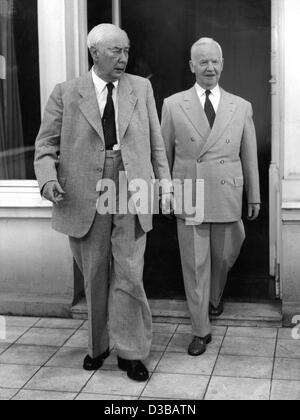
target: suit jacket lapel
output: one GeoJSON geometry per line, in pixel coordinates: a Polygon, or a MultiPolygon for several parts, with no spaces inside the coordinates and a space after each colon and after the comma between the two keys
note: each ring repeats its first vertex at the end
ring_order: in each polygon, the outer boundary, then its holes
{"type": "Polygon", "coordinates": [[[209,135],[210,131],[210,127],[206,116],[197,94],[196,90],[194,87],[187,91],[184,96],[184,100],[181,106],[184,112],[192,124],[203,139],[206,140],[209,135]]]}
{"type": "Polygon", "coordinates": [[[118,88],[118,112],[119,132],[120,142],[123,139],[132,117],[133,112],[137,102],[137,98],[129,81],[125,74],[121,79],[118,88]]]}
{"type": "Polygon", "coordinates": [[[231,120],[234,114],[236,108],[236,104],[233,95],[229,94],[222,89],[221,90],[221,98],[214,125],[206,142],[201,152],[201,155],[205,154],[220,138],[223,133],[231,120]]]}
{"type": "Polygon", "coordinates": [[[99,135],[104,144],[105,143],[103,130],[100,112],[97,98],[94,84],[92,78],[91,71],[87,75],[83,76],[81,84],[79,88],[79,93],[82,97],[79,103],[79,108],[80,106],[81,111],[91,125],[99,135]]]}

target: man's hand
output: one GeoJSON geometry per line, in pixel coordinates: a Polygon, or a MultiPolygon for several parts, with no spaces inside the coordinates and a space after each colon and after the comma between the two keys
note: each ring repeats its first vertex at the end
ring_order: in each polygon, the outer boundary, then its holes
{"type": "Polygon", "coordinates": [[[163,193],[161,199],[161,207],[163,215],[170,219],[172,219],[174,214],[175,207],[174,196],[172,192],[168,193],[163,193]]]}
{"type": "Polygon", "coordinates": [[[53,203],[57,205],[64,200],[65,193],[58,182],[56,181],[50,181],[44,186],[42,194],[44,198],[53,203]]]}
{"type": "Polygon", "coordinates": [[[248,220],[250,221],[254,221],[258,218],[260,211],[260,204],[256,204],[250,203],[248,205],[248,220]]]}

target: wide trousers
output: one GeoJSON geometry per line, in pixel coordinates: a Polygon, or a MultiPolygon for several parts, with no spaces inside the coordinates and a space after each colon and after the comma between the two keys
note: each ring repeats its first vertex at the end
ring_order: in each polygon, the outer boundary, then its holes
{"type": "MultiPolygon", "coordinates": [[[[84,277],[87,303],[88,308],[89,352],[90,357],[95,358],[105,352],[110,345],[115,347],[120,357],[130,360],[145,360],[150,353],[152,337],[152,316],[143,285],[144,256],[146,245],[146,235],[140,226],[137,216],[132,214],[97,214],[89,233],[82,239],[70,238],[71,251],[84,277]]],[[[103,179],[112,179],[117,187],[117,196],[119,193],[119,172],[124,170],[120,152],[107,152],[103,179]]]]}
{"type": "Polygon", "coordinates": [[[185,289],[187,300],[192,322],[193,335],[200,337],[204,337],[211,333],[211,326],[209,316],[209,301],[216,308],[219,304],[223,294],[227,279],[228,273],[235,263],[240,253],[242,245],[245,239],[245,233],[244,226],[242,221],[231,223],[205,223],[201,225],[193,226],[187,226],[184,220],[178,218],[177,226],[185,289]]]}

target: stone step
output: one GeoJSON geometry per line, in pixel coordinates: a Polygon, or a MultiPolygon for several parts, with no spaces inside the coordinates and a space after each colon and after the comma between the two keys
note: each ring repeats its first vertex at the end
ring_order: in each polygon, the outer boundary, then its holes
{"type": "MultiPolygon", "coordinates": [[[[223,315],[212,321],[213,325],[222,326],[228,326],[253,327],[257,326],[264,327],[281,327],[283,321],[281,302],[277,301],[259,303],[237,302],[225,302],[225,309],[223,315]]],[[[179,323],[190,324],[190,318],[186,302],[181,300],[149,300],[154,322],[173,323],[179,323]]],[[[72,308],[72,317],[75,319],[87,319],[87,309],[86,300],[84,299],[72,308]]]]}

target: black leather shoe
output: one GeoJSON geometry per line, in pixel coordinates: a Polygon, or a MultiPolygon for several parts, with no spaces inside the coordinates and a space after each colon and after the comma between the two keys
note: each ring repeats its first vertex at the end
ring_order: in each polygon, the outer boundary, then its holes
{"type": "Polygon", "coordinates": [[[211,335],[207,335],[207,336],[203,338],[199,337],[195,337],[190,345],[188,350],[188,354],[192,356],[199,356],[206,352],[207,344],[211,343],[212,339],[212,337],[211,335]]]}
{"type": "Polygon", "coordinates": [[[209,315],[212,317],[218,317],[222,315],[224,311],[224,303],[222,300],[217,308],[215,308],[211,303],[209,306],[209,315]]]}
{"type": "Polygon", "coordinates": [[[94,359],[92,359],[89,355],[85,358],[83,366],[83,369],[87,371],[95,371],[101,368],[105,359],[108,357],[110,353],[108,348],[105,353],[94,359]]]}
{"type": "Polygon", "coordinates": [[[118,367],[122,370],[126,372],[129,378],[135,381],[142,382],[146,382],[149,378],[149,373],[147,369],[141,361],[134,361],[122,359],[121,357],[118,357],[118,367]]]}

